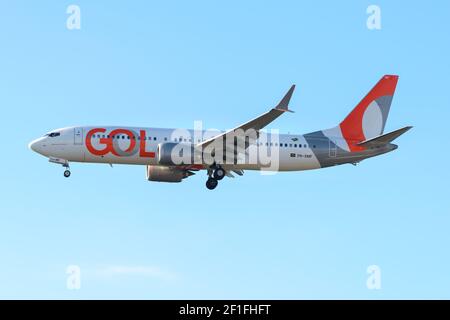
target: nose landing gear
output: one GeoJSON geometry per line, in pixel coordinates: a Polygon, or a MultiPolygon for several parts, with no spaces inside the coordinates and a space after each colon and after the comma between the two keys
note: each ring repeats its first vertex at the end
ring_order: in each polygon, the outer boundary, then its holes
{"type": "Polygon", "coordinates": [[[64,177],[69,178],[71,174],[69,166],[69,161],[64,159],[56,158],[49,158],[49,162],[62,165],[66,170],[64,172],[64,177]]]}
{"type": "Polygon", "coordinates": [[[65,169],[64,174],[63,172],[64,177],[69,178],[71,174],[70,167],[69,168],[69,163],[68,161],[64,161],[62,164],[62,165],[65,169]]]}

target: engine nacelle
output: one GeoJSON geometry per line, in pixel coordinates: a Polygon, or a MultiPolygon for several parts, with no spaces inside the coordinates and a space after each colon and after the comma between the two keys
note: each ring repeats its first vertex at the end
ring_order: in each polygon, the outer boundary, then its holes
{"type": "Polygon", "coordinates": [[[181,182],[185,178],[190,176],[194,174],[194,173],[187,170],[181,169],[175,167],[171,167],[154,165],[147,165],[147,172],[146,176],[148,181],[169,182],[181,182]]]}
{"type": "Polygon", "coordinates": [[[202,163],[202,156],[201,152],[195,150],[194,146],[191,144],[183,144],[171,142],[167,142],[158,144],[157,151],[157,156],[158,164],[166,166],[181,165],[186,164],[184,165],[197,164],[202,163]]]}

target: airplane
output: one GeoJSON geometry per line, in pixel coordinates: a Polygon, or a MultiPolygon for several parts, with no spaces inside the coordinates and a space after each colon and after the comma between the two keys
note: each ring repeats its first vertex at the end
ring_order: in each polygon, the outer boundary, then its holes
{"type": "Polygon", "coordinates": [[[393,151],[399,147],[391,142],[413,127],[409,126],[384,134],[384,130],[398,79],[398,75],[384,75],[371,90],[356,106],[340,124],[332,128],[304,134],[280,134],[272,132],[268,133],[263,129],[281,115],[291,111],[288,106],[295,88],[294,84],[277,105],[263,114],[228,131],[193,130],[112,126],[76,126],[53,130],[28,144],[30,149],[48,158],[49,162],[59,164],[65,168],[64,176],[69,177],[70,173],[69,162],[141,165],[146,165],[146,177],[148,181],[171,182],[179,182],[201,170],[206,170],[207,176],[206,187],[211,190],[216,188],[219,181],[226,177],[234,177],[233,173],[242,176],[245,170],[290,171],[297,171],[324,168],[344,164],[351,164],[355,165],[363,160],[393,151]]]}

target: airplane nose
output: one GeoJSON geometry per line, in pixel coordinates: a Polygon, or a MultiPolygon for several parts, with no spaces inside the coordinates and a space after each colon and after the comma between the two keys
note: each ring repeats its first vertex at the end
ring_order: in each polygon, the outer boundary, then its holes
{"type": "Polygon", "coordinates": [[[28,146],[32,151],[42,154],[43,151],[42,146],[42,138],[41,138],[31,141],[28,146]]]}
{"type": "Polygon", "coordinates": [[[36,140],[33,141],[28,144],[28,148],[32,150],[33,151],[37,152],[36,149],[36,140]]]}

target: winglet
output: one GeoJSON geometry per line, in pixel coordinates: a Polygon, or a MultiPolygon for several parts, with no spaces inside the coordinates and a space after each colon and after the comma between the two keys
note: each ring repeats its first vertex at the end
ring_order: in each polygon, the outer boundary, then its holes
{"type": "Polygon", "coordinates": [[[291,87],[282,99],[274,109],[282,111],[292,112],[294,111],[289,110],[288,107],[290,100],[295,89],[295,84],[291,86],[291,87]]]}

